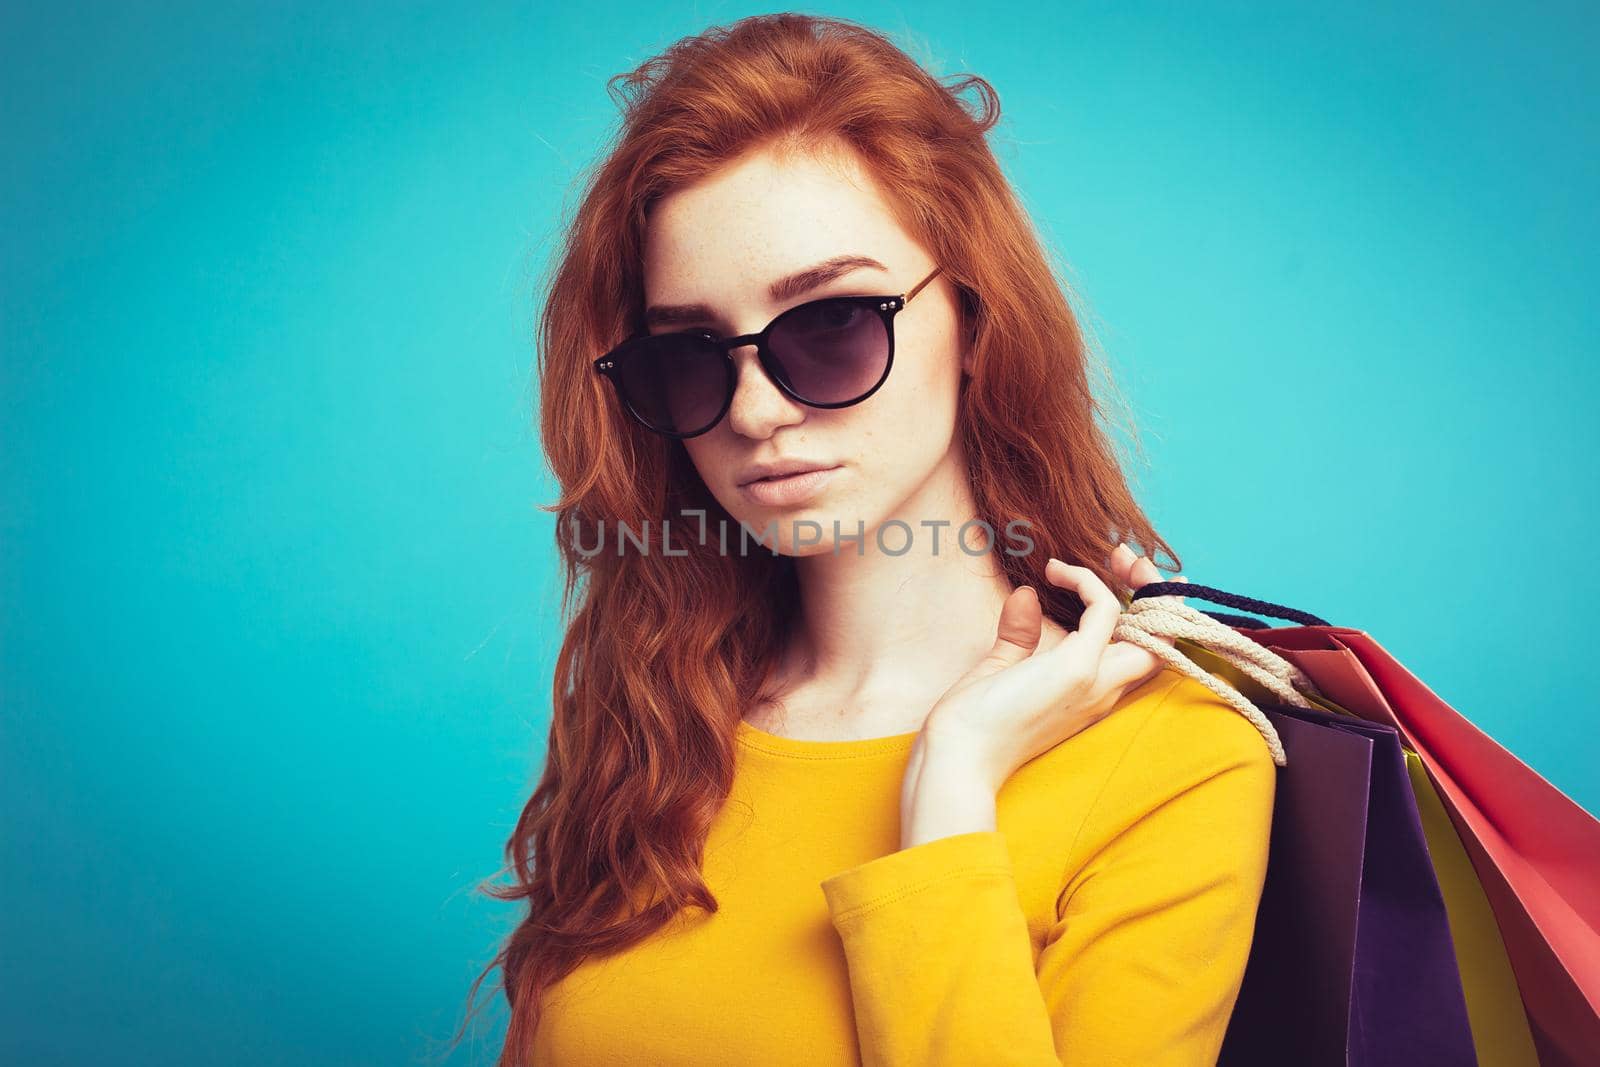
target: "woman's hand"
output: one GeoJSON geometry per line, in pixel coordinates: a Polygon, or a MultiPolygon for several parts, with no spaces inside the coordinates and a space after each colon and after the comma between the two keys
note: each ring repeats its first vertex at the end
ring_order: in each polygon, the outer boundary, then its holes
{"type": "MultiPolygon", "coordinates": [[[[1127,693],[1155,675],[1165,662],[1140,646],[1110,639],[1123,607],[1117,596],[1091,570],[1051,559],[1046,568],[1046,580],[1077,593],[1086,606],[1077,629],[1051,648],[1041,650],[1042,612],[1036,592],[1026,585],[1014,590],[1002,606],[994,648],[941,697],[929,714],[912,750],[902,791],[902,845],[964,831],[956,827],[972,822],[971,829],[993,829],[993,795],[1018,767],[1110,714],[1127,693]]],[[[1165,580],[1151,561],[1120,544],[1108,561],[1118,581],[1131,590],[1152,581],[1165,580]]]]}

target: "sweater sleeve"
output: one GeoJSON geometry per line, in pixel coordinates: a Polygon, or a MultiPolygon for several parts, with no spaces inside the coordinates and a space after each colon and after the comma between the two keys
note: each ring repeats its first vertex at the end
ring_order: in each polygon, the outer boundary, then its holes
{"type": "Polygon", "coordinates": [[[1204,687],[1185,678],[1140,725],[1089,810],[1065,861],[1053,919],[1038,953],[1030,938],[1005,837],[997,830],[951,835],[870,860],[820,883],[845,950],[862,1061],[866,1066],[955,1064],[1183,1067],[1215,1063],[1243,978],[1266,869],[1277,769],[1256,728],[1204,687]]]}

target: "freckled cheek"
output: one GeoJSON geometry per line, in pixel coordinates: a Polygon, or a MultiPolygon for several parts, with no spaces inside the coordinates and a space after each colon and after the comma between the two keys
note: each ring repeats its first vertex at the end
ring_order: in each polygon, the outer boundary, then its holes
{"type": "Polygon", "coordinates": [[[900,376],[901,392],[915,395],[922,404],[940,400],[959,382],[961,355],[954,336],[954,322],[948,324],[948,330],[936,329],[930,332],[908,331],[903,345],[897,340],[895,364],[891,372],[891,380],[900,376]]]}
{"type": "Polygon", "coordinates": [[[732,490],[737,482],[738,467],[736,460],[729,451],[719,448],[714,442],[691,439],[685,442],[685,448],[694,467],[708,486],[724,486],[732,490]]]}

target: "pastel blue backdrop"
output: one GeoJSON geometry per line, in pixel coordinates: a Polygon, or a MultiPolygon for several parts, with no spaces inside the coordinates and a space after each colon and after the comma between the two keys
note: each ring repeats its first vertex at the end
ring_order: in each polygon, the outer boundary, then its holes
{"type": "MultiPolygon", "coordinates": [[[[615,125],[604,82],[682,35],[764,9],[735,5],[171,4],[7,5],[1,15],[3,362],[0,390],[0,759],[0,1060],[21,1065],[490,1063],[503,1015],[494,1008],[453,1055],[444,1047],[512,909],[481,895],[541,761],[558,616],[550,501],[533,423],[532,296],[580,172],[615,125]]],[[[993,81],[1005,111],[995,150],[1074,283],[1142,431],[1141,496],[1191,576],[1367,629],[1473,720],[1590,810],[1600,810],[1590,645],[1598,583],[1587,570],[1596,510],[1600,93],[1594,15],[1586,6],[1061,4],[991,8],[939,1],[821,8],[889,30],[941,75],[973,70],[993,81]]]]}

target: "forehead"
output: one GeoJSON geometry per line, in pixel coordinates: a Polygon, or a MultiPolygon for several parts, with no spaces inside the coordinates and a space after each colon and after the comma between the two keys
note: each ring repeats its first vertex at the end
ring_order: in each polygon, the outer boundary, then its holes
{"type": "Polygon", "coordinates": [[[694,184],[673,191],[654,205],[646,225],[643,269],[648,303],[768,304],[767,283],[793,271],[847,252],[869,255],[892,267],[915,257],[913,244],[894,218],[884,194],[868,172],[848,153],[820,158],[807,152],[782,153],[764,149],[736,159],[694,184]]]}

